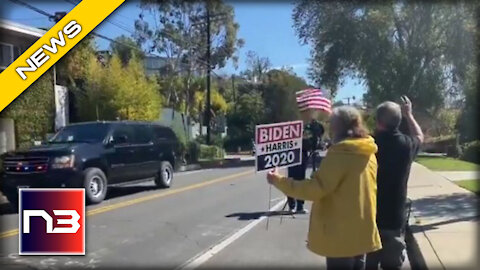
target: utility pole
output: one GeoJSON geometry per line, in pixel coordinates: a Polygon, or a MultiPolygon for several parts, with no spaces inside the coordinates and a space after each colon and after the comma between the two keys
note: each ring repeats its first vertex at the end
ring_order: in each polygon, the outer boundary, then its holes
{"type": "Polygon", "coordinates": [[[207,44],[207,88],[206,109],[206,113],[207,133],[206,141],[207,145],[210,145],[211,139],[211,93],[210,95],[211,89],[211,65],[210,61],[211,55],[211,51],[210,22],[210,17],[209,4],[207,0],[206,3],[206,10],[207,44]]]}
{"type": "Polygon", "coordinates": [[[209,0],[206,0],[205,3],[206,12],[206,16],[197,18],[200,19],[205,19],[205,22],[199,22],[192,25],[201,25],[206,24],[207,44],[206,60],[207,70],[207,92],[206,105],[206,109],[204,113],[205,121],[207,125],[207,130],[206,143],[209,145],[211,141],[211,118],[212,114],[211,107],[211,71],[212,67],[211,62],[211,19],[213,18],[214,20],[220,18],[226,14],[210,14],[209,0]]]}
{"type": "Polygon", "coordinates": [[[349,97],[343,98],[347,100],[347,105],[351,106],[350,105],[350,99],[351,99],[355,100],[355,96],[351,96],[353,97],[349,97]]]}
{"type": "MultiPolygon", "coordinates": [[[[53,129],[56,133],[59,128],[62,128],[57,126],[57,119],[59,111],[63,111],[59,109],[60,103],[59,105],[60,97],[56,96],[60,93],[57,92],[57,76],[56,65],[53,65],[53,70],[52,68],[53,76],[53,88],[54,94],[55,114],[55,119],[53,125],[54,127],[53,129]]],[[[55,14],[54,15],[49,17],[50,20],[55,22],[56,23],[57,23],[68,13],[64,12],[55,12],[55,14]]],[[[65,122],[68,122],[67,118],[66,120],[65,118],[65,122]]],[[[66,106],[65,103],[64,106],[66,106]]]]}

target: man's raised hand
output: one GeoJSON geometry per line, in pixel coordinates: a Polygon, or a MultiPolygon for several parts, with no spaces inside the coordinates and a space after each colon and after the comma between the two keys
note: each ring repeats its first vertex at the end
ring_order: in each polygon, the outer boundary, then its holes
{"type": "Polygon", "coordinates": [[[412,114],[412,104],[409,98],[405,95],[401,96],[401,107],[402,113],[404,116],[408,116],[412,114]]]}

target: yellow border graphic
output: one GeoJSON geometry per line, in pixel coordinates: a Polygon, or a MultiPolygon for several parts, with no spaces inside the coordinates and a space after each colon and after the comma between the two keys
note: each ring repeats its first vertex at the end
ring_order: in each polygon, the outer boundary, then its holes
{"type": "Polygon", "coordinates": [[[126,0],[110,0],[106,1],[92,0],[82,0],[77,6],[55,25],[43,36],[38,40],[0,74],[0,112],[4,109],[16,98],[53,65],[117,8],[126,0]]]}

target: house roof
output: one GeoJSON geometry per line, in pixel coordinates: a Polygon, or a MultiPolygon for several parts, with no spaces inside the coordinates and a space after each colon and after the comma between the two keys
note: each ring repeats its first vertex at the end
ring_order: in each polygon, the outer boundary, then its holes
{"type": "Polygon", "coordinates": [[[47,31],[43,30],[33,27],[21,24],[14,22],[8,20],[0,19],[0,28],[6,29],[12,31],[23,34],[36,37],[42,37],[46,32],[47,31]]]}

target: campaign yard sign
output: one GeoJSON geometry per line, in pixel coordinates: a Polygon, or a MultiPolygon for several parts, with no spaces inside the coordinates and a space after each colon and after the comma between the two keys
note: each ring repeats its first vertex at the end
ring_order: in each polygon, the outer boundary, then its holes
{"type": "Polygon", "coordinates": [[[260,125],[256,126],[255,138],[256,169],[257,172],[276,168],[288,167],[301,164],[302,160],[302,147],[303,125],[303,121],[292,121],[290,122],[285,122],[272,124],[260,125]]]}

